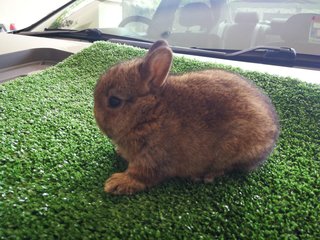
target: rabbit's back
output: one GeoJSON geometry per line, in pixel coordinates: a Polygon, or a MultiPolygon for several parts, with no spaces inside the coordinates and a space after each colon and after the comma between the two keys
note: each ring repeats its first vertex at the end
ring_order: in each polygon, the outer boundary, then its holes
{"type": "Polygon", "coordinates": [[[166,109],[159,118],[163,121],[164,130],[161,134],[166,141],[164,145],[168,154],[172,158],[180,158],[171,161],[179,167],[189,166],[181,171],[182,175],[194,175],[194,171],[213,168],[228,171],[235,168],[252,169],[264,160],[274,147],[279,131],[277,116],[269,98],[250,82],[235,74],[220,70],[209,70],[207,71],[189,73],[184,75],[168,77],[166,84],[163,88],[160,95],[166,109]]]}

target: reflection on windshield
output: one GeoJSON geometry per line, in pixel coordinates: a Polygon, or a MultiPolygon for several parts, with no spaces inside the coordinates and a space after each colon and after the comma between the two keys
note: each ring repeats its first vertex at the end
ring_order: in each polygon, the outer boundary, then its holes
{"type": "Polygon", "coordinates": [[[215,49],[225,49],[240,50],[256,46],[282,46],[295,48],[298,53],[316,54],[320,55],[320,1],[311,0],[307,1],[293,0],[197,0],[158,0],[154,1],[144,0],[106,0],[102,1],[86,0],[79,0],[33,30],[42,32],[44,28],[57,29],[70,29],[81,30],[89,28],[96,28],[105,33],[137,38],[154,41],[158,39],[166,39],[171,45],[215,49]]]}

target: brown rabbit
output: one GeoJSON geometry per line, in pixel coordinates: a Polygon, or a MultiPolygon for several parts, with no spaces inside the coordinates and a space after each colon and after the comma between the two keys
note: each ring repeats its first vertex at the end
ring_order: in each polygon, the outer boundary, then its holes
{"type": "Polygon", "coordinates": [[[165,41],[160,40],[153,44],[144,58],[121,63],[112,67],[101,77],[96,86],[94,97],[94,112],[97,123],[101,130],[113,141],[122,157],[128,161],[128,169],[124,172],[114,174],[106,181],[104,191],[115,194],[130,194],[143,190],[171,177],[188,177],[206,182],[212,182],[214,178],[232,170],[242,170],[249,171],[254,169],[265,160],[274,147],[279,134],[279,126],[277,116],[269,98],[264,95],[260,90],[247,80],[238,75],[221,70],[209,70],[184,74],[176,76],[168,76],[172,61],[172,52],[165,41]]]}

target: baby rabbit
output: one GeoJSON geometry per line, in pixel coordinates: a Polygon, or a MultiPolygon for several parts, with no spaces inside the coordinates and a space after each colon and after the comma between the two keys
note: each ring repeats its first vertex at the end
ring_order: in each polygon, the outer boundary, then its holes
{"type": "Polygon", "coordinates": [[[263,162],[273,149],[279,134],[279,127],[277,115],[271,101],[260,90],[247,80],[236,74],[221,70],[208,70],[188,73],[176,76],[168,75],[171,66],[173,55],[166,41],[160,40],[153,44],[144,58],[136,59],[113,66],[106,73],[102,75],[96,86],[94,96],[94,112],[97,124],[104,133],[112,140],[121,156],[128,161],[128,169],[124,172],[114,174],[105,182],[104,191],[114,194],[131,194],[143,190],[171,177],[189,177],[196,181],[212,182],[215,178],[233,170],[251,171],[263,162]]]}

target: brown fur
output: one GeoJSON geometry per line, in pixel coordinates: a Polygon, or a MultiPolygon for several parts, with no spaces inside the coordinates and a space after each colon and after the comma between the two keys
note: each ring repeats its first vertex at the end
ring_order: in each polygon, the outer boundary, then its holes
{"type": "Polygon", "coordinates": [[[108,136],[112,139],[122,157],[128,161],[128,168],[125,172],[114,174],[106,181],[104,191],[116,194],[131,194],[152,186],[168,178],[175,177],[189,177],[195,180],[203,180],[207,182],[213,182],[214,178],[232,170],[240,170],[249,171],[254,169],[264,161],[272,150],[278,137],[279,129],[277,116],[269,98],[250,82],[238,75],[221,70],[209,70],[198,72],[193,72],[178,76],[167,76],[171,66],[172,53],[166,42],[158,41],[150,49],[144,59],[136,59],[114,66],[100,78],[96,86],[94,111],[98,126],[108,136]],[[114,109],[107,104],[110,96],[115,96],[122,100],[122,104],[114,109]]]}

